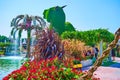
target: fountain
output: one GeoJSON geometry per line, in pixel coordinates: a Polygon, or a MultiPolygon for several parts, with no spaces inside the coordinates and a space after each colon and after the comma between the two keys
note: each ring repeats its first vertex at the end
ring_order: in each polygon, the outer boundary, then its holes
{"type": "Polygon", "coordinates": [[[11,27],[13,27],[11,31],[11,34],[14,38],[17,31],[18,31],[19,34],[18,35],[19,38],[21,38],[21,35],[23,30],[27,31],[27,53],[26,57],[28,57],[29,59],[30,55],[30,49],[31,43],[30,45],[31,41],[31,34],[32,30],[38,31],[36,30],[42,30],[46,25],[46,23],[41,17],[37,16],[30,16],[26,14],[27,15],[19,15],[16,17],[12,19],[11,23],[11,27]]]}
{"type": "Polygon", "coordinates": [[[19,52],[19,48],[20,44],[19,46],[20,39],[19,38],[15,39],[14,39],[10,37],[9,40],[10,38],[11,45],[6,47],[6,51],[5,56],[1,56],[0,59],[0,80],[2,80],[3,77],[15,70],[20,68],[21,64],[21,60],[23,63],[25,60],[26,59],[22,56],[18,56],[20,51],[19,52]]]}
{"type": "Polygon", "coordinates": [[[20,68],[21,64],[21,60],[23,60],[23,57],[17,56],[4,56],[0,57],[0,80],[2,80],[3,77],[15,70],[20,68]]]}
{"type": "Polygon", "coordinates": [[[10,38],[11,45],[6,48],[6,50],[5,55],[8,56],[18,56],[20,54],[19,45],[19,40],[20,42],[19,38],[15,39],[10,38]]]}

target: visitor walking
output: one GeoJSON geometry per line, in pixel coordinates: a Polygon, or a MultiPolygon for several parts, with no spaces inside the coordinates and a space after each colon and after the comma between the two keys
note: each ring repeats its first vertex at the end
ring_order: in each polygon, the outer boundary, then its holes
{"type": "Polygon", "coordinates": [[[98,49],[97,47],[93,46],[93,51],[92,51],[96,59],[97,59],[99,50],[98,49]]]}
{"type": "Polygon", "coordinates": [[[114,47],[111,51],[112,55],[112,59],[114,62],[115,58],[115,49],[114,47]]]}

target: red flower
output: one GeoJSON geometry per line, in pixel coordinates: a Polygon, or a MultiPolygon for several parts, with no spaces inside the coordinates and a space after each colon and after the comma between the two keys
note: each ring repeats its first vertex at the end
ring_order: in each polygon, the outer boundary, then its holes
{"type": "Polygon", "coordinates": [[[9,80],[9,76],[7,76],[2,79],[4,80],[9,80]]]}
{"type": "Polygon", "coordinates": [[[25,71],[28,69],[24,66],[23,66],[19,69],[25,71]]]}
{"type": "Polygon", "coordinates": [[[36,73],[36,69],[32,69],[31,68],[30,73],[36,73]]]}
{"type": "Polygon", "coordinates": [[[53,71],[57,68],[55,66],[51,66],[51,68],[53,71]]]}

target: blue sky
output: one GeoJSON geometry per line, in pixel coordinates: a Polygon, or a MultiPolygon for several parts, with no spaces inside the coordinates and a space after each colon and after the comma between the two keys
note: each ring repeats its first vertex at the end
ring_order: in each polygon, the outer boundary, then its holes
{"type": "MultiPolygon", "coordinates": [[[[72,23],[77,30],[82,30],[82,31],[91,29],[102,28],[108,28],[110,32],[114,33],[120,26],[120,0],[0,0],[0,35],[4,35],[9,36],[11,28],[10,25],[11,20],[18,15],[22,14],[37,15],[43,17],[43,13],[44,9],[47,9],[54,6],[61,6],[66,5],[68,6],[64,8],[64,11],[66,15],[66,21],[68,21],[72,23]]],[[[24,32],[23,35],[25,38],[24,32]]]]}

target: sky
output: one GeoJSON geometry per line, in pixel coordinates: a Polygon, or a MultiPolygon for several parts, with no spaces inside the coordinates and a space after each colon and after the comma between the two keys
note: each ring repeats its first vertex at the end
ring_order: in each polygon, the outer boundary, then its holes
{"type": "MultiPolygon", "coordinates": [[[[103,28],[107,29],[111,32],[114,33],[120,26],[120,0],[0,0],[0,35],[10,36],[10,32],[12,28],[11,26],[10,28],[10,23],[12,19],[16,17],[18,15],[22,14],[35,15],[43,17],[43,11],[46,9],[51,8],[49,7],[60,6],[66,5],[68,6],[64,8],[64,11],[66,15],[66,21],[67,21],[71,22],[76,29],[77,30],[81,31],[93,29],[103,28]]],[[[22,36],[25,37],[26,37],[26,33],[23,33],[22,36]]]]}

